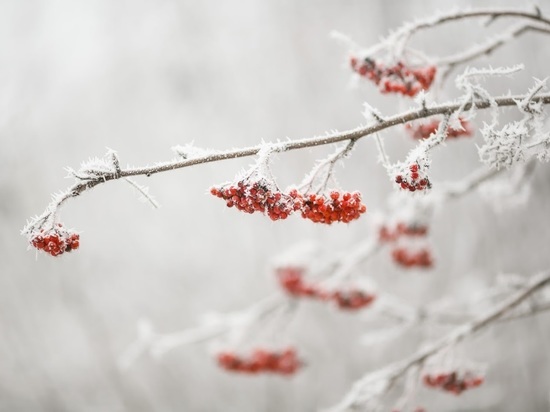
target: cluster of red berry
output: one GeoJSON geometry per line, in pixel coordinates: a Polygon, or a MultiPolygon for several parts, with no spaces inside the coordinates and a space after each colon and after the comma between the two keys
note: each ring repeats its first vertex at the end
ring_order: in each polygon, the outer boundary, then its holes
{"type": "Polygon", "coordinates": [[[302,206],[302,217],[310,220],[316,223],[332,224],[334,222],[341,222],[348,223],[359,218],[361,214],[366,213],[366,207],[361,201],[361,196],[359,192],[348,193],[350,192],[340,193],[336,191],[331,191],[329,198],[321,194],[306,194],[302,206]]]}
{"type": "MultiPolygon", "coordinates": [[[[411,123],[407,123],[405,126],[410,135],[415,139],[423,139],[427,138],[439,128],[440,122],[439,120],[433,120],[427,123],[412,125],[411,123]]],[[[460,129],[455,129],[449,126],[447,130],[446,137],[448,139],[458,138],[463,136],[468,137],[473,135],[473,129],[470,123],[466,120],[459,118],[462,128],[460,129]]]]}
{"type": "Polygon", "coordinates": [[[333,299],[336,303],[339,308],[347,310],[356,310],[361,309],[368,306],[372,304],[376,298],[376,295],[365,292],[357,289],[351,289],[344,291],[340,290],[333,293],[333,299]]]}
{"type": "Polygon", "coordinates": [[[32,246],[49,254],[52,256],[58,256],[66,252],[78,249],[80,244],[79,238],[79,234],[74,232],[69,231],[63,227],[61,223],[57,223],[53,228],[47,231],[43,229],[35,236],[30,241],[32,246]]]}
{"type": "Polygon", "coordinates": [[[223,369],[234,372],[241,372],[250,374],[265,373],[272,373],[286,375],[291,375],[298,371],[302,364],[297,355],[296,351],[292,346],[279,351],[272,351],[261,348],[254,349],[250,355],[246,357],[240,356],[233,352],[229,351],[225,351],[218,353],[217,358],[218,363],[223,369]]]}
{"type": "Polygon", "coordinates": [[[418,163],[414,163],[409,166],[408,170],[406,170],[395,177],[395,181],[401,189],[406,190],[413,192],[418,190],[419,191],[431,189],[431,184],[426,172],[418,163]]]}
{"type": "Polygon", "coordinates": [[[398,247],[400,248],[395,248],[392,252],[392,257],[395,262],[400,265],[406,267],[421,267],[428,268],[433,266],[433,259],[431,253],[429,249],[422,249],[415,251],[410,251],[402,247],[398,247]]]}
{"type": "Polygon", "coordinates": [[[454,371],[448,373],[426,374],[423,375],[423,380],[425,385],[431,388],[437,388],[457,395],[461,394],[465,390],[477,387],[484,383],[484,376],[468,371],[461,373],[454,371]]]}
{"type": "Polygon", "coordinates": [[[400,93],[407,96],[414,96],[422,90],[429,89],[434,79],[437,70],[435,66],[430,66],[418,68],[412,68],[408,67],[402,62],[398,62],[392,66],[386,66],[382,62],[369,58],[360,60],[354,56],[350,56],[350,62],[351,68],[361,76],[373,81],[379,88],[382,93],[400,93]]]}
{"type": "Polygon", "coordinates": [[[276,272],[280,283],[283,289],[289,294],[295,297],[308,297],[313,299],[317,299],[325,301],[334,301],[339,308],[349,310],[357,310],[370,305],[376,299],[376,295],[354,288],[343,290],[328,291],[314,284],[304,281],[303,277],[304,269],[295,267],[280,267],[276,272]]]}
{"type": "Polygon", "coordinates": [[[385,242],[392,242],[398,239],[403,236],[418,237],[425,237],[428,233],[428,227],[423,225],[417,224],[407,224],[402,222],[398,222],[393,229],[388,226],[382,225],[379,230],[379,237],[380,241],[385,242]]]}
{"type": "Polygon", "coordinates": [[[280,220],[285,219],[291,214],[301,209],[302,217],[317,223],[330,224],[334,222],[342,222],[347,223],[359,218],[361,214],[366,213],[366,207],[361,201],[361,196],[359,192],[345,192],[331,191],[329,197],[322,194],[310,194],[302,195],[295,188],[286,193],[273,188],[271,184],[264,179],[254,181],[239,181],[236,186],[231,184],[220,187],[213,187],[210,191],[212,195],[225,200],[228,207],[235,207],[239,210],[249,213],[260,212],[265,213],[273,220],[280,220]]]}
{"type": "Polygon", "coordinates": [[[289,294],[295,297],[306,297],[323,300],[327,300],[330,294],[321,289],[317,285],[305,282],[303,278],[304,272],[304,268],[294,267],[282,267],[276,269],[278,279],[283,289],[289,294]]]}
{"type": "Polygon", "coordinates": [[[235,207],[239,210],[249,213],[259,212],[266,213],[273,220],[280,220],[285,219],[294,212],[300,209],[302,203],[302,199],[299,193],[295,189],[287,194],[283,193],[276,189],[271,187],[272,185],[264,179],[254,181],[239,181],[236,186],[232,185],[228,185],[218,188],[214,187],[210,189],[211,194],[225,200],[228,207],[235,207]]]}

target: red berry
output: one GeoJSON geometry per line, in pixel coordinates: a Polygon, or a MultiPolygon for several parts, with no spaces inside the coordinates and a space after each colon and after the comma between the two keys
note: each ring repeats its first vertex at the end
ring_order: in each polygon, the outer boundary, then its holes
{"type": "Polygon", "coordinates": [[[392,257],[394,262],[404,267],[411,267],[416,266],[418,267],[429,268],[433,266],[433,259],[429,250],[427,249],[422,249],[416,252],[407,250],[403,247],[397,247],[392,252],[392,257]]]}
{"type": "Polygon", "coordinates": [[[353,70],[377,84],[382,93],[400,93],[411,97],[416,95],[420,90],[429,88],[434,80],[436,70],[435,66],[429,66],[424,68],[414,69],[410,69],[404,62],[399,62],[393,66],[386,66],[379,61],[366,58],[360,66],[356,60],[351,66],[353,70]]]}
{"type": "Polygon", "coordinates": [[[239,356],[231,352],[220,352],[217,356],[218,364],[224,369],[229,371],[240,372],[251,374],[256,374],[262,372],[267,372],[285,375],[294,374],[302,364],[298,358],[295,349],[290,347],[279,351],[270,351],[266,349],[258,348],[253,350],[250,356],[239,356]]]}
{"type": "Polygon", "coordinates": [[[376,296],[372,294],[367,293],[357,289],[351,289],[346,291],[338,290],[333,293],[333,298],[339,308],[349,310],[357,310],[368,306],[375,300],[376,296]]]}
{"type": "Polygon", "coordinates": [[[66,252],[69,252],[79,248],[79,234],[68,230],[64,228],[61,223],[57,223],[50,230],[41,229],[40,232],[29,240],[32,246],[49,254],[52,256],[58,256],[66,252]]]}
{"type": "Polygon", "coordinates": [[[454,371],[450,373],[426,373],[423,377],[423,381],[425,385],[431,388],[438,388],[444,391],[458,395],[468,389],[481,385],[484,380],[483,376],[475,374],[469,371],[454,371]]]}
{"type": "Polygon", "coordinates": [[[364,65],[361,65],[357,70],[358,74],[362,76],[366,76],[368,73],[368,67],[364,65]]]}
{"type": "Polygon", "coordinates": [[[302,203],[302,198],[295,189],[288,194],[281,192],[277,188],[270,189],[273,185],[264,179],[256,180],[250,180],[239,181],[236,185],[227,185],[220,188],[211,188],[212,194],[225,200],[228,207],[235,207],[239,210],[248,213],[260,212],[265,213],[273,220],[280,220],[285,219],[291,214],[299,209],[302,203]]]}
{"type": "MultiPolygon", "coordinates": [[[[427,123],[415,124],[407,123],[405,126],[412,138],[417,139],[423,139],[427,138],[438,129],[441,120],[432,120],[427,123]]],[[[448,126],[446,137],[448,139],[452,139],[460,137],[468,137],[473,135],[472,125],[467,120],[460,118],[459,120],[461,124],[462,128],[460,129],[454,129],[448,126]]]]}
{"type": "Polygon", "coordinates": [[[337,221],[347,223],[360,217],[360,215],[366,212],[366,206],[361,203],[361,197],[358,192],[342,194],[336,191],[332,191],[329,198],[323,195],[311,194],[306,195],[301,208],[302,217],[317,223],[321,223],[330,224],[337,221]]]}

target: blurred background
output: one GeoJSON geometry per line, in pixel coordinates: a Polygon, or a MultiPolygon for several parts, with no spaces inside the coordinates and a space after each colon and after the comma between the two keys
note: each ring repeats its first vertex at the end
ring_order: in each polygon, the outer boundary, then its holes
{"type": "MultiPolygon", "coordinates": [[[[0,360],[0,411],[312,411],[335,404],[361,375],[410,354],[435,331],[415,330],[383,344],[366,347],[357,339],[371,327],[361,315],[340,312],[311,302],[303,305],[281,334],[307,357],[307,367],[294,377],[228,375],[217,366],[208,343],[176,348],[158,360],[145,355],[122,371],[116,361],[136,337],[136,322],[147,317],[159,332],[172,332],[195,326],[203,313],[233,311],[247,306],[278,290],[271,268],[275,257],[297,243],[315,239],[327,252],[342,253],[367,236],[368,216],[348,225],[322,226],[296,218],[279,222],[229,209],[208,193],[208,187],[231,179],[253,159],[228,160],[135,180],[147,185],[162,207],[155,211],[123,181],[106,184],[67,203],[60,216],[65,225],[81,232],[81,250],[56,258],[34,252],[19,234],[27,218],[43,211],[52,193],[70,185],[64,168],[117,149],[122,165],[143,165],[172,158],[171,146],[193,142],[198,147],[221,149],[253,145],[263,140],[296,139],[355,127],[365,121],[361,114],[365,100],[388,116],[413,104],[391,96],[383,96],[367,81],[351,88],[346,46],[328,36],[333,29],[347,34],[360,44],[368,47],[404,21],[427,16],[444,7],[441,1],[271,1],[210,2],[186,0],[94,1],[11,1],[0,4],[0,360]]],[[[498,273],[531,274],[549,267],[549,170],[544,164],[535,171],[528,203],[498,213],[476,193],[447,205],[435,215],[432,238],[436,265],[431,271],[401,271],[384,252],[361,268],[383,288],[410,304],[426,303],[448,293],[460,299],[492,283],[498,273]]],[[[462,345],[469,357],[489,365],[485,386],[456,398],[441,392],[420,390],[419,402],[433,411],[547,411],[550,404],[550,317],[543,315],[495,327],[462,345]]],[[[495,92],[523,92],[537,78],[548,76],[548,38],[529,33],[477,63],[482,66],[526,63],[524,73],[491,83],[495,92]]],[[[360,190],[370,212],[382,209],[393,188],[378,160],[374,142],[364,138],[336,175],[343,190],[360,190]]],[[[478,23],[455,24],[415,36],[414,45],[430,55],[447,55],[510,25],[504,20],[484,29],[478,23]]],[[[478,154],[471,140],[451,142],[434,156],[433,175],[436,181],[455,180],[478,167],[478,154]]],[[[335,149],[319,147],[279,155],[272,167],[281,188],[300,181],[316,161],[335,149]]],[[[415,143],[400,128],[382,134],[392,160],[400,160],[415,143]]],[[[517,1],[460,1],[453,2],[454,8],[517,5],[517,1]]],[[[455,96],[452,81],[443,96],[455,96]]],[[[538,2],[544,12],[550,12],[547,0],[538,2]]]]}

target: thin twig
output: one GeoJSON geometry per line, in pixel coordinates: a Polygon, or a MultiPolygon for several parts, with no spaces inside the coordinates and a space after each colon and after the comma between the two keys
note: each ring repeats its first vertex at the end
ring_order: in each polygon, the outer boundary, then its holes
{"type": "Polygon", "coordinates": [[[506,169],[501,169],[482,167],[473,172],[467,177],[459,182],[453,184],[443,190],[443,194],[444,198],[453,199],[460,197],[474,190],[483,183],[503,172],[506,169]]]}
{"type": "Polygon", "coordinates": [[[432,28],[450,22],[466,19],[485,17],[489,17],[493,20],[504,17],[513,17],[526,19],[535,21],[543,24],[550,25],[550,20],[542,17],[538,12],[532,13],[519,10],[507,10],[489,9],[483,10],[479,9],[477,10],[458,12],[454,11],[446,14],[411,23],[405,25],[390,36],[390,38],[399,40],[400,48],[399,53],[406,48],[406,44],[415,33],[421,30],[432,28]]]}
{"type": "Polygon", "coordinates": [[[544,34],[550,34],[550,30],[543,27],[539,27],[531,25],[521,25],[491,39],[484,44],[476,46],[463,52],[459,53],[439,59],[438,59],[436,64],[439,66],[446,66],[441,77],[443,82],[447,79],[451,72],[458,66],[472,61],[478,58],[492,53],[499,48],[507,43],[510,39],[519,37],[525,33],[530,32],[536,32],[544,34]]]}
{"type": "Polygon", "coordinates": [[[306,177],[303,182],[299,187],[300,191],[305,190],[306,192],[319,192],[325,189],[332,174],[334,167],[339,160],[347,156],[351,151],[355,145],[356,139],[351,139],[344,147],[339,148],[325,159],[319,162],[310,173],[306,177]],[[324,171],[324,176],[319,183],[319,189],[316,191],[313,189],[313,185],[320,175],[321,171],[324,171]]]}
{"type": "Polygon", "coordinates": [[[138,191],[143,197],[146,200],[155,208],[159,208],[159,204],[158,203],[148,192],[148,188],[140,185],[132,179],[131,179],[127,177],[125,180],[126,181],[138,191]]]}
{"type": "Polygon", "coordinates": [[[195,344],[215,338],[225,334],[234,328],[249,325],[257,321],[281,307],[287,300],[279,294],[273,294],[242,310],[225,315],[221,321],[212,324],[202,325],[193,328],[166,334],[151,333],[147,336],[138,336],[138,339],[120,356],[119,363],[122,368],[129,368],[142,353],[149,351],[153,356],[161,356],[171,350],[181,346],[195,344]]]}

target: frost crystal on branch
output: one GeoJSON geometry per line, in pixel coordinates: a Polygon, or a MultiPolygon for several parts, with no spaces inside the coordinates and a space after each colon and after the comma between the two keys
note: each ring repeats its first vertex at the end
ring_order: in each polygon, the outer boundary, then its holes
{"type": "Polygon", "coordinates": [[[479,155],[482,162],[497,169],[504,168],[511,168],[515,163],[525,161],[527,157],[526,153],[528,149],[535,148],[539,150],[537,156],[542,160],[547,157],[548,139],[548,133],[543,131],[544,114],[540,102],[533,101],[534,96],[545,88],[545,80],[537,82],[522,100],[516,101],[518,109],[525,115],[521,120],[510,122],[500,128],[496,117],[491,124],[485,124],[481,131],[485,144],[478,148],[479,155]]]}
{"type": "Polygon", "coordinates": [[[87,161],[82,163],[79,169],[76,171],[70,168],[67,169],[70,176],[82,181],[91,181],[103,178],[114,173],[118,173],[120,169],[117,156],[113,156],[114,151],[109,150],[104,158],[91,158],[87,161]]]}
{"type": "Polygon", "coordinates": [[[484,145],[478,148],[480,160],[486,164],[497,169],[503,168],[510,168],[516,163],[524,160],[525,156],[522,142],[526,140],[529,136],[530,132],[525,120],[510,123],[505,125],[499,130],[496,124],[485,124],[480,131],[485,141],[484,145]]]}
{"type": "Polygon", "coordinates": [[[175,153],[183,159],[188,160],[215,154],[220,152],[214,150],[204,149],[196,146],[195,147],[193,143],[189,143],[184,145],[176,145],[171,148],[175,153]]]}

